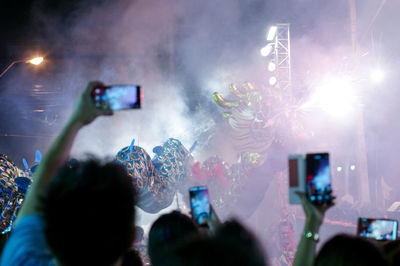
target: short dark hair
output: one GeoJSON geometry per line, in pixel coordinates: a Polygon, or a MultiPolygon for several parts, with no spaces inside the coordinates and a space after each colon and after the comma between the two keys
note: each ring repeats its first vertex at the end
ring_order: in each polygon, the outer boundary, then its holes
{"type": "Polygon", "coordinates": [[[125,253],[125,254],[123,258],[122,265],[123,266],[142,266],[143,264],[140,254],[137,250],[133,249],[132,249],[125,253]]]}
{"type": "Polygon", "coordinates": [[[260,262],[263,261],[267,261],[267,255],[264,251],[258,239],[252,232],[236,219],[232,219],[223,223],[222,225],[216,233],[215,237],[229,242],[236,242],[240,246],[248,250],[248,253],[252,254],[255,260],[260,262]]]}
{"type": "Polygon", "coordinates": [[[383,250],[386,258],[388,262],[388,264],[393,265],[400,265],[400,240],[392,240],[394,241],[390,241],[386,242],[383,246],[383,250]]]}
{"type": "Polygon", "coordinates": [[[148,248],[148,253],[151,260],[153,264],[160,258],[162,257],[164,253],[169,251],[167,249],[179,242],[198,234],[199,232],[198,227],[194,223],[192,219],[186,215],[178,211],[173,211],[171,212],[160,216],[152,225],[149,233],[148,248]]]}
{"type": "Polygon", "coordinates": [[[268,266],[265,254],[259,245],[257,240],[254,235],[236,220],[232,220],[223,224],[217,231],[214,236],[206,236],[204,235],[190,238],[171,247],[168,253],[165,253],[163,259],[160,263],[152,264],[155,266],[182,266],[186,265],[197,266],[241,266],[245,265],[260,266],[268,266]]]}
{"type": "Polygon", "coordinates": [[[175,247],[172,251],[165,259],[165,263],[157,265],[170,266],[182,266],[186,265],[197,266],[241,266],[245,265],[260,266],[267,266],[266,262],[257,254],[253,253],[254,250],[246,248],[240,241],[231,241],[231,239],[224,239],[220,237],[209,237],[205,238],[194,238],[185,243],[175,247]]]}
{"type": "Polygon", "coordinates": [[[315,266],[335,266],[360,266],[387,265],[381,249],[370,241],[364,238],[345,234],[338,234],[327,241],[323,246],[316,257],[315,262],[315,266]]]}
{"type": "Polygon", "coordinates": [[[124,167],[112,162],[103,162],[92,158],[84,162],[76,162],[67,164],[60,168],[54,179],[49,185],[42,197],[43,214],[45,222],[45,233],[48,244],[53,253],[63,265],[111,265],[131,247],[134,237],[134,222],[136,197],[136,192],[131,178],[126,171],[124,167]]]}

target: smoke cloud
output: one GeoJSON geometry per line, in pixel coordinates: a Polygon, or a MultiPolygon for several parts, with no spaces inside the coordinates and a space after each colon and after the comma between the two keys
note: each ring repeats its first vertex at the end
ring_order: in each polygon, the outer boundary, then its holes
{"type": "MultiPolygon", "coordinates": [[[[346,185],[344,174],[335,172],[338,166],[345,168],[353,164],[358,168],[360,148],[357,144],[360,126],[364,127],[370,181],[371,200],[385,197],[376,208],[382,211],[398,196],[398,192],[382,193],[371,189],[382,179],[391,186],[396,185],[398,144],[397,136],[400,131],[397,121],[399,89],[395,70],[399,63],[398,47],[400,42],[395,25],[399,25],[399,17],[395,12],[400,6],[396,1],[389,1],[371,25],[371,20],[379,6],[378,1],[366,0],[357,5],[358,36],[361,59],[357,66],[353,62],[348,1],[292,0],[268,1],[258,0],[182,1],[117,0],[113,1],[89,1],[69,6],[66,13],[56,13],[46,7],[44,2],[32,8],[32,24],[37,34],[33,41],[50,58],[32,78],[33,69],[21,70],[8,76],[5,88],[0,94],[3,98],[1,133],[18,132],[22,135],[32,135],[32,138],[17,138],[10,143],[1,141],[2,152],[14,155],[17,163],[23,155],[32,161],[35,148],[40,148],[44,153],[72,111],[75,100],[88,80],[99,80],[107,84],[140,84],[144,96],[141,110],[119,111],[112,117],[103,117],[81,130],[71,155],[78,158],[87,153],[103,156],[113,156],[121,149],[129,145],[133,139],[150,154],[153,147],[161,144],[169,137],[177,138],[188,148],[197,140],[199,144],[194,154],[197,160],[204,160],[216,153],[230,163],[234,163],[237,157],[232,140],[227,136],[230,128],[222,116],[222,110],[212,101],[212,93],[216,91],[229,97],[229,84],[234,83],[240,84],[249,81],[259,86],[267,84],[267,62],[258,52],[266,43],[265,36],[269,26],[275,23],[291,23],[291,34],[293,91],[299,102],[305,103],[313,94],[320,80],[328,73],[354,76],[353,84],[361,98],[362,113],[348,115],[342,119],[334,119],[316,107],[308,109],[297,120],[303,126],[306,139],[293,139],[288,148],[274,151],[270,158],[278,158],[280,164],[286,164],[287,154],[329,150],[331,154],[334,190],[339,199],[350,194],[356,200],[360,192],[353,181],[346,185]],[[379,63],[387,70],[387,79],[383,85],[372,85],[367,75],[369,68],[379,63]]],[[[263,235],[268,235],[263,228],[279,224],[279,215],[272,215],[268,209],[276,198],[278,179],[272,179],[258,210],[247,220],[263,235]]],[[[357,215],[370,216],[368,212],[358,211],[349,219],[356,221],[357,215]]],[[[290,209],[293,213],[302,214],[299,206],[290,209]]],[[[233,210],[239,217],[242,210],[233,210]]],[[[301,230],[301,224],[294,229],[301,230]]]]}

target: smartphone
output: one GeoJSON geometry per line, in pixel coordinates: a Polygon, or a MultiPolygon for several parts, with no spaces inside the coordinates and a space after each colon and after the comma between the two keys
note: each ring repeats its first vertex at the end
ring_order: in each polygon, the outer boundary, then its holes
{"type": "Polygon", "coordinates": [[[306,193],[311,202],[317,205],[330,204],[332,201],[332,196],[331,179],[329,157],[329,153],[314,153],[312,154],[306,154],[306,193]]]}
{"type": "Polygon", "coordinates": [[[289,171],[289,203],[292,204],[301,204],[301,201],[298,195],[295,193],[296,191],[305,192],[305,161],[302,155],[289,155],[288,159],[289,171]]]}
{"type": "Polygon", "coordinates": [[[200,225],[204,225],[205,223],[205,218],[210,217],[210,205],[208,189],[206,186],[199,186],[197,187],[193,187],[189,188],[190,206],[191,206],[192,214],[193,219],[200,225]]]}
{"type": "Polygon", "coordinates": [[[97,87],[92,91],[92,96],[95,102],[96,107],[100,108],[103,106],[108,106],[112,110],[137,109],[141,108],[141,103],[140,86],[136,85],[110,85],[112,86],[97,87]]]}
{"type": "Polygon", "coordinates": [[[368,238],[372,238],[376,240],[397,240],[398,220],[384,219],[361,218],[358,219],[357,235],[368,238]]]}

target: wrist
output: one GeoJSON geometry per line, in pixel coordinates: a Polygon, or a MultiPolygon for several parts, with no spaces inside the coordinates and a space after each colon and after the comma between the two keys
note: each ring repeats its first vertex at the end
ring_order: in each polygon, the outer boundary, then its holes
{"type": "Polygon", "coordinates": [[[323,219],[310,218],[306,218],[305,224],[304,225],[304,229],[310,230],[313,231],[318,231],[323,222],[323,219]]]}
{"type": "Polygon", "coordinates": [[[84,123],[77,118],[75,117],[71,117],[68,121],[66,125],[66,127],[71,129],[74,130],[78,131],[80,129],[84,126],[84,123]]]}
{"type": "Polygon", "coordinates": [[[321,224],[321,223],[314,221],[306,221],[303,231],[302,236],[303,237],[308,240],[310,240],[316,243],[319,241],[319,231],[321,224]]]}
{"type": "Polygon", "coordinates": [[[85,124],[84,120],[86,120],[81,117],[83,116],[78,113],[79,112],[74,111],[74,112],[70,117],[68,122],[67,125],[71,125],[79,127],[83,127],[85,124]]]}
{"type": "Polygon", "coordinates": [[[319,241],[319,236],[318,232],[312,231],[304,230],[302,236],[308,240],[312,241],[316,243],[319,241]]]}
{"type": "Polygon", "coordinates": [[[317,234],[319,233],[320,225],[322,224],[316,223],[307,223],[304,225],[303,234],[303,235],[308,233],[317,234]]]}

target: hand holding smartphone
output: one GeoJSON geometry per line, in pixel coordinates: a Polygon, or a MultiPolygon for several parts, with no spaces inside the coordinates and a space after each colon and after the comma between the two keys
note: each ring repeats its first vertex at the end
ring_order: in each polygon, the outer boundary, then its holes
{"type": "Polygon", "coordinates": [[[330,205],[332,202],[332,194],[331,181],[329,157],[329,153],[315,153],[311,154],[306,154],[305,160],[302,155],[289,155],[289,200],[290,204],[301,204],[300,199],[296,193],[296,191],[303,192],[312,203],[316,205],[330,205]]]}
{"type": "Polygon", "coordinates": [[[362,237],[371,238],[377,240],[397,240],[398,221],[389,219],[383,219],[363,218],[359,218],[358,220],[357,235],[362,237]]]}
{"type": "Polygon", "coordinates": [[[93,99],[97,108],[104,108],[104,106],[111,110],[137,109],[141,108],[141,103],[140,86],[136,85],[113,85],[107,86],[97,87],[93,89],[92,94],[93,99]]]}
{"type": "Polygon", "coordinates": [[[192,214],[193,219],[197,222],[197,224],[201,226],[206,224],[206,218],[210,217],[211,210],[210,205],[208,190],[206,186],[197,186],[199,187],[195,187],[189,188],[190,206],[191,206],[192,214]]]}

